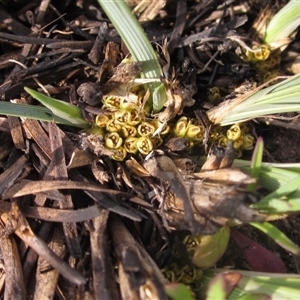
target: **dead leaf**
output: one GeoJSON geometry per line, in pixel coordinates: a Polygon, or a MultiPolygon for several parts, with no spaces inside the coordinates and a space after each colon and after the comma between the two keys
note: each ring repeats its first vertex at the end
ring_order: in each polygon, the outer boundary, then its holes
{"type": "Polygon", "coordinates": [[[43,241],[34,234],[26,220],[19,209],[16,203],[13,201],[10,211],[1,215],[1,219],[7,229],[13,232],[29,246],[39,255],[44,258],[60,273],[75,284],[80,285],[85,284],[86,280],[79,272],[73,269],[53,252],[49,248],[43,241]]]}

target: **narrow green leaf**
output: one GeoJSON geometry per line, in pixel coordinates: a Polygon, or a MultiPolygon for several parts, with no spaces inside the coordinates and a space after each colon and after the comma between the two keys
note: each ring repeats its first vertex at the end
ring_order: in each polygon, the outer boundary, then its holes
{"type": "Polygon", "coordinates": [[[251,225],[256,228],[260,230],[266,234],[271,238],[279,245],[288,251],[296,255],[300,255],[300,248],[289,239],[286,235],[273,225],[270,223],[266,222],[260,223],[252,222],[251,225]]]}
{"type": "MultiPolygon", "coordinates": [[[[204,271],[203,279],[204,289],[207,287],[212,278],[218,274],[226,273],[238,274],[243,275],[227,299],[230,300],[249,300],[272,299],[272,300],[283,299],[293,300],[298,298],[300,288],[300,276],[293,274],[280,274],[256,272],[251,271],[233,270],[232,271],[224,269],[210,269],[204,271]]],[[[204,297],[200,298],[204,300],[204,297]]]]}
{"type": "Polygon", "coordinates": [[[48,122],[54,120],[56,123],[70,126],[74,126],[82,128],[85,128],[86,126],[75,125],[72,123],[53,114],[52,111],[45,107],[43,107],[35,105],[17,104],[8,102],[0,101],[0,114],[11,116],[26,118],[31,119],[35,119],[41,121],[46,121],[48,122]]]}
{"type": "Polygon", "coordinates": [[[37,100],[42,104],[52,111],[52,113],[58,117],[67,121],[73,125],[73,126],[82,127],[88,127],[89,125],[82,115],[81,109],[78,107],[69,103],[64,102],[50,97],[31,89],[27,87],[24,87],[25,91],[37,100]]]}
{"type": "Polygon", "coordinates": [[[292,300],[297,299],[299,292],[299,288],[300,278],[289,278],[286,276],[278,274],[272,276],[272,274],[257,276],[243,276],[238,285],[241,288],[247,291],[254,293],[254,292],[258,293],[262,293],[267,295],[271,297],[271,299],[287,299],[292,300]]]}
{"type": "Polygon", "coordinates": [[[267,213],[276,214],[284,214],[294,212],[299,212],[300,210],[300,202],[299,197],[297,200],[289,199],[278,199],[274,198],[276,199],[269,199],[268,202],[257,202],[259,203],[253,205],[252,207],[256,209],[267,213]]]}
{"type": "MultiPolygon", "coordinates": [[[[156,54],[143,29],[124,1],[125,0],[97,0],[106,14],[116,29],[129,50],[134,59],[139,62],[142,62],[142,75],[146,78],[152,78],[159,79],[163,74],[156,54]]],[[[146,85],[150,89],[152,100],[153,110],[155,113],[161,110],[166,100],[166,91],[164,86],[159,82],[153,82],[146,85]]]]}
{"type": "MultiPolygon", "coordinates": [[[[260,174],[262,162],[263,150],[264,145],[263,140],[262,138],[258,138],[253,153],[251,163],[251,172],[250,174],[252,178],[258,179],[260,174]]],[[[257,183],[252,183],[254,184],[249,184],[247,188],[250,191],[254,191],[256,188],[257,183]]]]}
{"type": "Polygon", "coordinates": [[[299,189],[300,185],[300,176],[297,176],[295,179],[287,183],[265,197],[264,198],[261,202],[262,203],[266,202],[271,199],[279,199],[284,196],[286,196],[290,194],[296,190],[299,189]]]}
{"type": "Polygon", "coordinates": [[[266,29],[266,33],[264,41],[265,43],[269,44],[285,38],[289,37],[292,32],[300,25],[300,1],[289,1],[289,3],[282,8],[271,20],[266,29]]]}
{"type": "MultiPolygon", "coordinates": [[[[300,110],[300,92],[299,88],[300,80],[300,74],[297,74],[288,79],[261,90],[250,96],[242,102],[237,105],[232,109],[229,112],[219,123],[223,126],[245,121],[250,119],[272,114],[287,112],[295,112],[300,110]]],[[[207,113],[213,120],[216,109],[213,109],[207,113]]]]}

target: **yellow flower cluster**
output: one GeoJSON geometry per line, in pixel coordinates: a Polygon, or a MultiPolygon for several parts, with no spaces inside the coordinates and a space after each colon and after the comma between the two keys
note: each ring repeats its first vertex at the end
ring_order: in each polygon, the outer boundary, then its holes
{"type": "Polygon", "coordinates": [[[233,141],[233,146],[236,152],[236,157],[238,158],[242,156],[242,151],[245,150],[249,150],[253,149],[254,145],[254,138],[249,131],[249,129],[247,125],[243,123],[239,124],[235,124],[230,127],[226,130],[226,128],[215,127],[212,131],[210,136],[212,141],[216,142],[217,144],[221,146],[226,147],[227,143],[229,139],[233,141]]]}
{"type": "Polygon", "coordinates": [[[177,263],[173,262],[174,263],[171,263],[169,267],[161,270],[163,274],[170,283],[181,283],[186,284],[191,286],[192,290],[196,292],[196,291],[200,290],[201,286],[201,279],[203,272],[202,270],[196,267],[187,265],[180,267],[177,263]]]}
{"type": "Polygon", "coordinates": [[[169,132],[169,126],[163,124],[156,120],[152,120],[146,121],[145,115],[141,111],[136,103],[130,102],[125,98],[110,96],[104,97],[104,106],[103,104],[104,113],[96,117],[95,123],[96,127],[101,128],[104,136],[105,146],[114,151],[112,158],[118,161],[123,161],[128,153],[135,154],[139,152],[144,155],[146,155],[153,149],[161,145],[163,141],[161,137],[169,132]],[[156,130],[162,126],[163,127],[160,133],[160,136],[153,136],[156,130]]]}
{"type": "Polygon", "coordinates": [[[188,148],[190,148],[194,146],[194,145],[203,141],[205,131],[202,125],[195,119],[188,119],[187,117],[183,116],[171,127],[171,132],[174,137],[184,138],[188,138],[189,144],[188,148]]]}
{"type": "Polygon", "coordinates": [[[186,265],[187,258],[183,258],[182,251],[174,250],[172,254],[172,260],[168,267],[162,270],[162,272],[167,279],[171,282],[180,282],[189,285],[195,293],[201,288],[201,278],[203,273],[202,270],[215,266],[216,262],[220,259],[225,252],[227,248],[230,236],[230,231],[229,226],[225,225],[212,235],[202,235],[196,236],[186,235],[182,241],[183,245],[184,245],[188,256],[193,265],[186,265]]]}
{"type": "MultiPolygon", "coordinates": [[[[123,161],[128,154],[135,154],[140,153],[144,155],[163,144],[163,139],[167,136],[182,138],[187,139],[187,148],[190,149],[195,145],[203,142],[205,131],[204,127],[195,119],[189,118],[183,116],[176,122],[169,125],[152,118],[146,117],[138,102],[130,101],[126,98],[115,96],[105,96],[103,102],[103,114],[98,115],[95,120],[95,125],[92,131],[97,134],[103,135],[104,139],[105,147],[113,151],[112,159],[119,161],[123,161]]],[[[236,151],[236,157],[240,157],[243,150],[249,150],[253,148],[254,138],[249,132],[249,128],[244,124],[236,124],[228,128],[224,128],[215,126],[210,134],[211,141],[225,147],[229,139],[233,140],[233,145],[236,151]]]]}
{"type": "Polygon", "coordinates": [[[258,72],[260,82],[263,83],[277,76],[279,72],[280,56],[278,51],[273,51],[271,52],[267,45],[262,45],[260,46],[253,46],[252,49],[254,51],[247,51],[246,49],[244,60],[248,62],[253,63],[258,72]]]}
{"type": "Polygon", "coordinates": [[[249,62],[253,62],[264,61],[268,59],[271,53],[267,45],[262,45],[260,46],[254,46],[252,47],[252,51],[246,50],[245,53],[246,58],[244,59],[247,60],[249,62]]]}
{"type": "Polygon", "coordinates": [[[95,126],[92,131],[104,136],[105,147],[113,151],[112,159],[119,161],[123,161],[128,154],[134,154],[139,153],[146,155],[154,149],[160,146],[163,142],[163,139],[168,133],[174,137],[188,138],[188,147],[192,147],[196,143],[203,141],[204,128],[193,119],[189,119],[185,117],[181,117],[176,123],[170,126],[161,122],[156,119],[146,117],[141,107],[140,100],[130,101],[126,98],[115,96],[105,96],[103,100],[103,114],[97,116],[95,120],[95,126]]]}

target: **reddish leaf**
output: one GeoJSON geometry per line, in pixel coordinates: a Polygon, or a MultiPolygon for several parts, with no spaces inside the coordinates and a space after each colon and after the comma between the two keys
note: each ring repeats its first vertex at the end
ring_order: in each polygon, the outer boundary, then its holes
{"type": "Polygon", "coordinates": [[[286,273],[286,268],[282,260],[278,256],[256,242],[247,237],[234,228],[231,228],[231,237],[237,245],[243,252],[244,257],[251,270],[259,272],[282,273],[286,273]]]}

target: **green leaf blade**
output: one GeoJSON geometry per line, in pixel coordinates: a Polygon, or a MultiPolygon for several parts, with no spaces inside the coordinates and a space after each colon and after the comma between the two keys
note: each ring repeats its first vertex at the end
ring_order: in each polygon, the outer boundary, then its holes
{"type": "Polygon", "coordinates": [[[251,225],[256,228],[260,230],[266,234],[271,238],[279,245],[288,251],[296,255],[300,255],[300,248],[289,239],[286,235],[273,225],[271,223],[265,222],[262,223],[252,222],[251,225]]]}
{"type": "Polygon", "coordinates": [[[61,119],[66,120],[68,123],[78,127],[85,128],[89,126],[89,125],[82,115],[81,109],[78,107],[69,103],[64,102],[50,97],[31,89],[27,87],[24,87],[25,91],[38,101],[49,109],[53,114],[61,119]]]}

